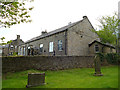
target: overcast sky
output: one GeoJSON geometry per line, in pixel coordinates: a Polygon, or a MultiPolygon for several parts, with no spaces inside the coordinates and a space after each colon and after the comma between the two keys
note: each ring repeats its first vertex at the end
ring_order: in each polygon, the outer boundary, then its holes
{"type": "Polygon", "coordinates": [[[31,3],[31,7],[33,4],[34,8],[30,14],[33,21],[31,22],[33,23],[26,23],[18,25],[15,25],[10,28],[4,29],[6,28],[0,28],[0,37],[4,36],[7,39],[4,41],[12,40],[16,39],[16,35],[20,35],[22,40],[25,41],[26,41],[32,38],[40,35],[41,33],[41,31],[47,30],[48,32],[64,26],[68,24],[70,22],[74,22],[78,21],[82,19],[82,17],[86,15],[88,17],[94,28],[97,28],[97,26],[99,23],[97,19],[101,17],[101,16],[112,15],[116,11],[118,11],[118,4],[119,0],[35,0],[33,1],[35,2],[31,3]]]}

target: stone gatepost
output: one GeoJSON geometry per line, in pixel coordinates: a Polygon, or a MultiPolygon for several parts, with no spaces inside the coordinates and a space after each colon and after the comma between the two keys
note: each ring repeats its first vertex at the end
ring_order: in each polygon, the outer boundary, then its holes
{"type": "Polygon", "coordinates": [[[94,59],[95,71],[94,76],[103,76],[103,74],[101,74],[101,63],[99,55],[100,54],[96,54],[94,59]]]}
{"type": "Polygon", "coordinates": [[[45,73],[32,73],[28,74],[28,85],[25,86],[28,88],[30,87],[43,85],[45,84],[45,73]]]}

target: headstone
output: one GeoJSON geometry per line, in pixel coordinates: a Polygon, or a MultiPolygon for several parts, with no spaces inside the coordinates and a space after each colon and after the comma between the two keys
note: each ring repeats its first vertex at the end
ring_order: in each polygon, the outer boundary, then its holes
{"type": "Polygon", "coordinates": [[[103,74],[101,74],[101,63],[100,58],[98,54],[96,54],[94,61],[95,67],[95,71],[94,76],[103,76],[103,74]]]}
{"type": "Polygon", "coordinates": [[[28,75],[28,85],[26,85],[27,88],[37,86],[44,85],[45,83],[45,73],[31,73],[29,74],[28,75]]]}

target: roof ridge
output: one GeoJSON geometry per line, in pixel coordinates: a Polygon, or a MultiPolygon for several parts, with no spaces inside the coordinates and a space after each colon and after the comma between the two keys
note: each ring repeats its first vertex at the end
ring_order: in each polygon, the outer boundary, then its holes
{"type": "Polygon", "coordinates": [[[69,28],[79,23],[80,21],[81,23],[84,19],[77,21],[70,24],[66,25],[62,27],[49,32],[42,35],[37,36],[32,38],[31,39],[26,41],[25,43],[30,43],[28,42],[34,41],[38,39],[46,37],[54,34],[57,33],[64,31],[69,28]]]}

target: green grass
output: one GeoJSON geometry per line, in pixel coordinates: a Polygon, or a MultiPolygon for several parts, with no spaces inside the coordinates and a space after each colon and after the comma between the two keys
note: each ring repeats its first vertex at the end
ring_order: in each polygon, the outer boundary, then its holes
{"type": "MultiPolygon", "coordinates": [[[[94,72],[94,68],[88,68],[74,69],[68,70],[52,71],[45,71],[46,76],[45,78],[45,82],[48,84],[40,86],[34,88],[118,88],[118,66],[108,66],[106,67],[102,67],[101,70],[102,70],[102,74],[104,74],[104,76],[93,76],[94,72]]],[[[2,85],[3,88],[25,88],[25,87],[27,84],[27,74],[30,73],[36,73],[41,72],[43,71],[33,70],[27,70],[27,71],[11,73],[3,74],[3,78],[2,85]]]]}

